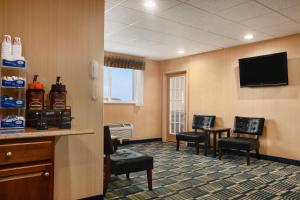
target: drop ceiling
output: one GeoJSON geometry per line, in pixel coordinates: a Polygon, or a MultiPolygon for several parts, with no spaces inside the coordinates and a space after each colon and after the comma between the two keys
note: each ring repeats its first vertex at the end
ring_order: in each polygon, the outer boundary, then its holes
{"type": "Polygon", "coordinates": [[[153,9],[148,9],[144,7],[144,0],[105,0],[105,51],[141,56],[157,60],[163,60],[215,50],[247,43],[260,41],[293,34],[300,33],[300,0],[155,0],[157,6],[153,9]],[[246,41],[243,37],[249,33],[253,34],[254,38],[250,41],[246,41]],[[179,55],[176,51],[184,49],[185,53],[179,55]]]}

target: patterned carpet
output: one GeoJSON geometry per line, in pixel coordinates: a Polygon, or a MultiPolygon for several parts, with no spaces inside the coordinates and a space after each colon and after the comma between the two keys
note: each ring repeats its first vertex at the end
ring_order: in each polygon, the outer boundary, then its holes
{"type": "Polygon", "coordinates": [[[277,199],[300,200],[300,167],[291,165],[262,160],[251,159],[251,166],[246,166],[245,161],[245,157],[241,156],[225,155],[220,162],[217,158],[207,157],[206,158],[201,151],[199,156],[194,154],[194,148],[182,145],[179,152],[175,152],[175,143],[152,142],[150,143],[128,145],[124,147],[154,156],[153,187],[153,191],[148,191],[147,185],[146,172],[134,173],[130,174],[130,180],[127,180],[125,175],[113,176],[105,199],[131,199],[135,200],[148,199],[179,200],[184,199],[197,199],[210,200],[227,199],[244,200],[277,199]]]}

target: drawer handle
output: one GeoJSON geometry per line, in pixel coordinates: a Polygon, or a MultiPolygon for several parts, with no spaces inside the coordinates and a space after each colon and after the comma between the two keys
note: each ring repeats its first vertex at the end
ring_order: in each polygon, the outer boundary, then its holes
{"type": "Polygon", "coordinates": [[[45,172],[44,175],[46,177],[47,177],[51,174],[49,172],[45,172]]]}
{"type": "Polygon", "coordinates": [[[10,158],[12,156],[12,152],[8,152],[5,154],[7,158],[10,158]]]}

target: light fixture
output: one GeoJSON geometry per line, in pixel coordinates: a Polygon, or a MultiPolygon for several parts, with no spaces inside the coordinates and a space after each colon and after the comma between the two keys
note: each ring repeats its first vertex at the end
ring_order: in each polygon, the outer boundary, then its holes
{"type": "Polygon", "coordinates": [[[180,54],[184,54],[184,50],[178,50],[177,53],[180,54]]]}
{"type": "Polygon", "coordinates": [[[244,39],[246,40],[250,40],[253,39],[254,35],[253,37],[253,34],[249,33],[249,34],[244,35],[244,39]]]}
{"type": "Polygon", "coordinates": [[[144,2],[144,6],[147,8],[154,8],[156,6],[156,2],[153,0],[147,0],[144,2]]]}

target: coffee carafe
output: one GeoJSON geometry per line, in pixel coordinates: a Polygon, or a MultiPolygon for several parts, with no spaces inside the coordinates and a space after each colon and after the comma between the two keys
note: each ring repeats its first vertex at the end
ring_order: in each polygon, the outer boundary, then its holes
{"type": "Polygon", "coordinates": [[[60,80],[61,77],[58,76],[56,80],[56,84],[52,84],[51,89],[49,96],[50,102],[50,109],[57,110],[62,110],[66,109],[66,96],[67,92],[66,90],[66,86],[61,83],[60,80]]]}

